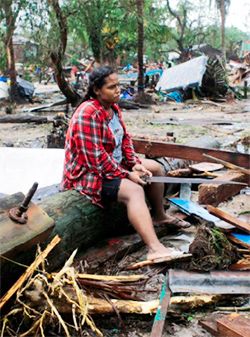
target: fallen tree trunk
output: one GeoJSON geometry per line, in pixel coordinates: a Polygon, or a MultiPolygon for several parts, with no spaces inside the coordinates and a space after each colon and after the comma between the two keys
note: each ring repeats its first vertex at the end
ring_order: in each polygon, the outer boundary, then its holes
{"type": "Polygon", "coordinates": [[[99,242],[109,235],[117,233],[124,228],[124,232],[126,232],[125,228],[127,227],[128,223],[125,207],[117,204],[111,207],[108,211],[92,204],[87,198],[75,191],[67,191],[58,193],[43,200],[39,205],[55,222],[55,226],[49,238],[45,243],[46,245],[55,235],[59,235],[62,239],[61,243],[56,248],[50,260],[50,270],[58,267],[67,259],[74,249],[79,248],[79,250],[83,251],[99,242]]]}
{"type": "MultiPolygon", "coordinates": [[[[85,296],[89,314],[108,314],[117,312],[131,314],[131,313],[138,314],[150,314],[155,313],[158,307],[159,303],[158,299],[147,301],[146,302],[142,301],[125,300],[113,299],[107,300],[90,296],[85,296]]],[[[224,296],[218,295],[196,295],[194,296],[173,296],[170,300],[170,312],[184,311],[201,307],[207,305],[213,304],[219,301],[224,296]]],[[[74,290],[69,287],[63,289],[71,301],[70,303],[55,296],[51,297],[54,305],[61,314],[72,314],[72,303],[76,303],[77,298],[74,290]]],[[[28,291],[24,293],[26,298],[25,303],[31,307],[35,308],[38,306],[40,311],[46,308],[46,300],[38,294],[35,299],[32,294],[28,291]]],[[[78,312],[78,307],[76,307],[76,312],[78,312]]]]}
{"type": "Polygon", "coordinates": [[[24,114],[23,115],[19,114],[20,115],[5,115],[0,117],[0,123],[32,123],[41,124],[51,122],[53,122],[47,118],[49,117],[43,116],[35,116],[24,114]]]}

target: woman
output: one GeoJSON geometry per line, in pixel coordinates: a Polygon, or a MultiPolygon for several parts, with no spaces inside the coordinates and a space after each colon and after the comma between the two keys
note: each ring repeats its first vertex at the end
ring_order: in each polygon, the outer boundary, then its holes
{"type": "Polygon", "coordinates": [[[163,206],[163,192],[165,187],[161,184],[155,183],[145,186],[146,182],[141,176],[164,175],[161,164],[149,159],[139,159],[134,151],[131,139],[127,132],[117,103],[120,96],[120,89],[117,75],[108,65],[96,69],[90,74],[88,91],[84,101],[77,109],[72,117],[66,137],[63,188],[76,190],[90,198],[92,202],[104,207],[108,201],[117,201],[126,204],[129,219],[131,223],[142,238],[148,248],[147,258],[151,260],[177,254],[174,250],[163,246],[157,238],[150,213],[145,200],[145,192],[151,205],[154,222],[169,223],[177,222],[176,218],[170,217],[165,214],[163,206]]]}

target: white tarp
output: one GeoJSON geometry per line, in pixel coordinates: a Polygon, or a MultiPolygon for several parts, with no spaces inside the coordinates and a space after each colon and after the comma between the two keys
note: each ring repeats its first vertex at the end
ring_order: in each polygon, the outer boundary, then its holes
{"type": "Polygon", "coordinates": [[[64,149],[48,149],[22,148],[0,147],[0,193],[7,194],[12,194],[18,192],[22,192],[26,194],[32,186],[34,182],[38,182],[38,188],[44,187],[60,183],[62,178],[63,171],[64,149]]]}
{"type": "Polygon", "coordinates": [[[180,89],[180,88],[184,89],[190,86],[194,86],[199,85],[200,87],[202,80],[203,76],[206,70],[206,66],[208,57],[203,55],[199,57],[192,59],[184,63],[165,69],[158,83],[157,82],[156,90],[167,91],[172,91],[176,89],[180,89]]]}

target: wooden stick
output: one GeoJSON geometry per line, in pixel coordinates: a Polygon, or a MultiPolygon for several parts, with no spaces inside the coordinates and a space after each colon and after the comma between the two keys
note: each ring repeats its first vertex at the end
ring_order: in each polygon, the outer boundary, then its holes
{"type": "Polygon", "coordinates": [[[210,155],[208,155],[204,153],[203,156],[209,159],[222,164],[226,167],[230,169],[236,170],[248,175],[250,175],[250,170],[236,165],[229,162],[225,161],[221,159],[219,159],[210,155]]]}
{"type": "Polygon", "coordinates": [[[250,234],[250,224],[248,224],[237,218],[228,213],[227,213],[220,209],[212,206],[211,205],[207,205],[207,210],[212,214],[229,223],[233,225],[243,231],[249,234],[250,234]]]}
{"type": "Polygon", "coordinates": [[[60,238],[57,234],[42,253],[37,256],[35,260],[26,270],[15,283],[0,300],[0,310],[4,305],[13,295],[22,285],[28,277],[30,277],[34,271],[47,256],[52,249],[60,242],[60,238]]]}
{"type": "Polygon", "coordinates": [[[163,329],[167,313],[168,308],[170,303],[171,295],[171,291],[169,288],[168,280],[168,276],[167,274],[163,282],[160,297],[160,301],[155,317],[153,325],[151,332],[150,337],[158,337],[162,336],[163,329]]]}
{"type": "Polygon", "coordinates": [[[172,256],[164,257],[153,260],[145,260],[131,265],[126,268],[128,270],[133,270],[141,268],[145,266],[161,263],[167,263],[179,260],[184,260],[189,258],[193,255],[191,254],[183,254],[176,256],[172,256]]]}
{"type": "Polygon", "coordinates": [[[92,280],[105,281],[130,282],[136,282],[136,281],[148,279],[148,277],[144,275],[103,275],[85,274],[77,274],[77,278],[80,279],[88,279],[92,280]]]}

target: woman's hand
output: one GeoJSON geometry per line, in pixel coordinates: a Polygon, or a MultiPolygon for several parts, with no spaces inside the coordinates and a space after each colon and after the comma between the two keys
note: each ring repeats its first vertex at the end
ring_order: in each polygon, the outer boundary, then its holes
{"type": "MultiPolygon", "coordinates": [[[[143,186],[147,184],[147,182],[141,178],[142,175],[140,171],[131,171],[133,172],[129,172],[128,178],[132,181],[138,184],[143,185],[143,186]]],[[[144,174],[145,176],[145,173],[144,174]]]]}
{"type": "Polygon", "coordinates": [[[145,176],[152,177],[152,173],[148,170],[141,164],[136,164],[132,167],[132,171],[135,172],[139,173],[140,177],[145,176]]]}

